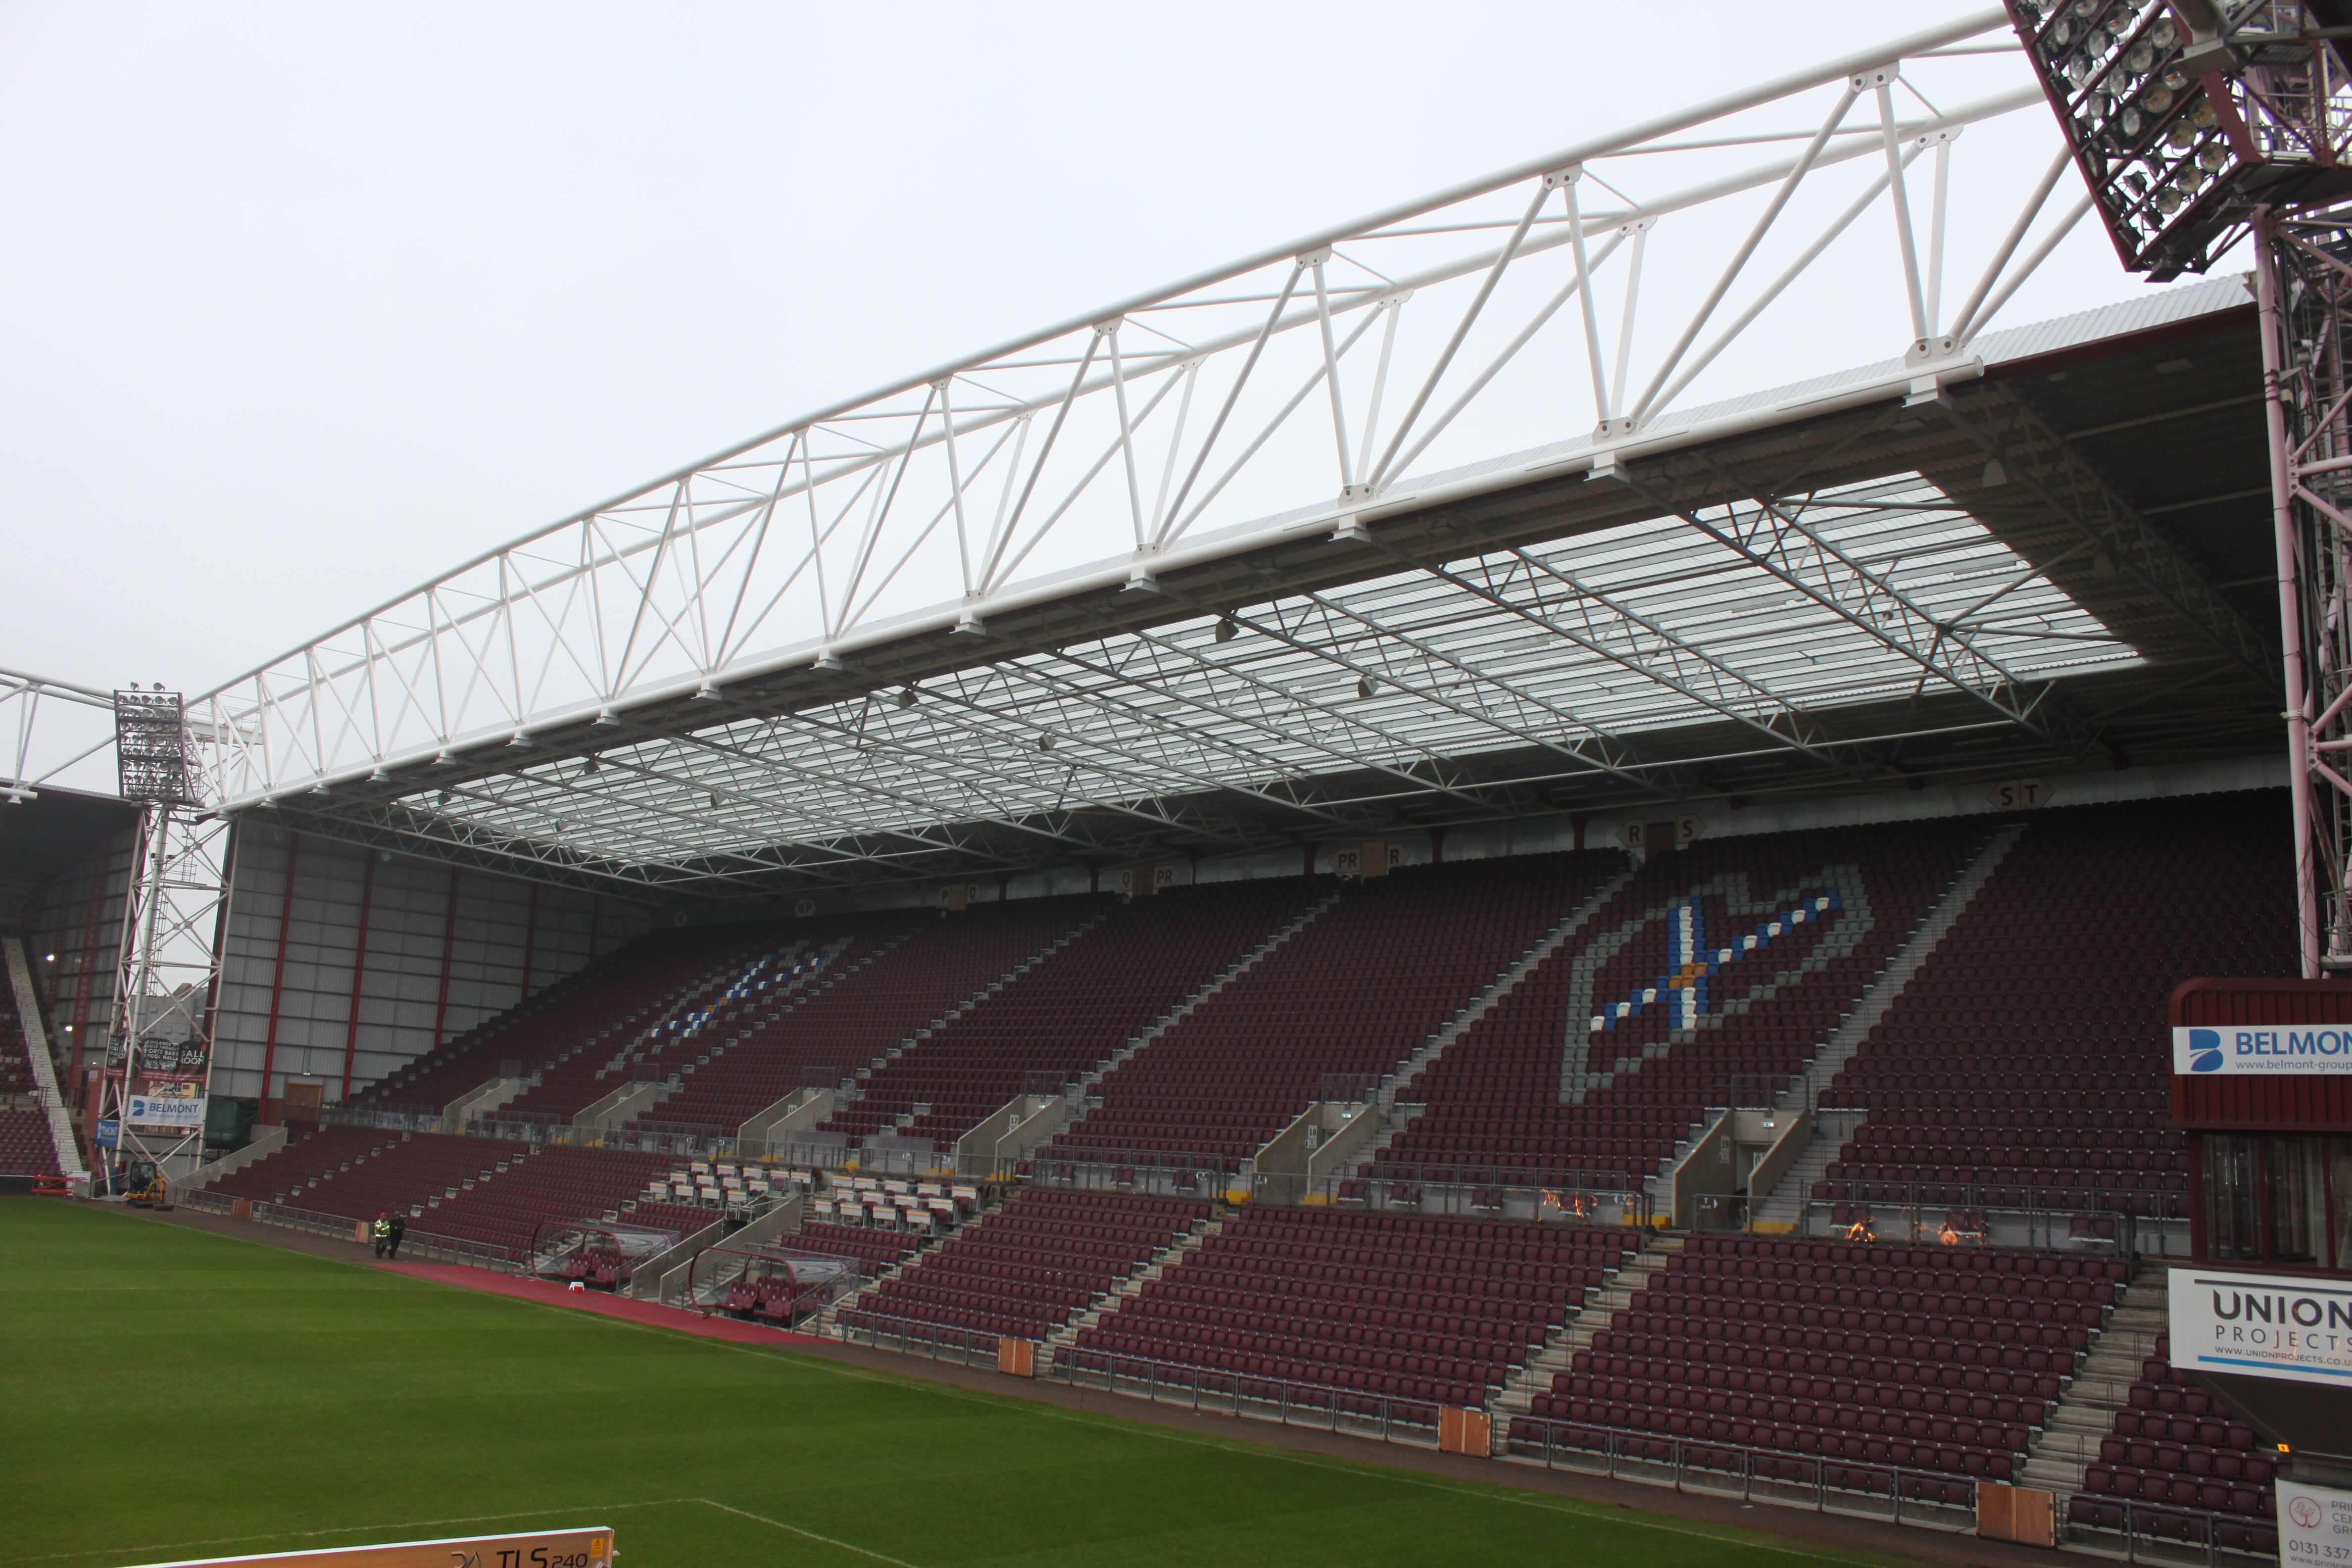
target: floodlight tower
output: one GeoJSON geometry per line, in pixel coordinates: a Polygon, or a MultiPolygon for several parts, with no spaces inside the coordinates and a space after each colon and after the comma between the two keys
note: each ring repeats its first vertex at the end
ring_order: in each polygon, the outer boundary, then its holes
{"type": "Polygon", "coordinates": [[[2253,240],[2266,390],[2294,810],[2302,971],[2306,978],[2352,970],[2352,427],[2347,327],[2352,314],[2352,43],[2351,0],[2004,0],[2125,267],[2160,281],[2203,268],[2242,237],[2253,240]]]}
{"type": "MultiPolygon", "coordinates": [[[[119,794],[143,806],[126,890],[108,1050],[100,1076],[100,1120],[111,1122],[119,1149],[136,1150],[158,1164],[194,1145],[200,1151],[210,1062],[208,1014],[218,954],[215,926],[225,890],[226,823],[204,812],[184,702],[178,693],[133,688],[113,692],[119,794]],[[180,1117],[134,1117],[133,1102],[169,1089],[168,1101],[193,1101],[193,1123],[180,1117]],[[141,1126],[162,1130],[163,1147],[152,1147],[141,1137],[141,1126]]],[[[110,1191],[113,1165],[100,1161],[110,1191]]]]}

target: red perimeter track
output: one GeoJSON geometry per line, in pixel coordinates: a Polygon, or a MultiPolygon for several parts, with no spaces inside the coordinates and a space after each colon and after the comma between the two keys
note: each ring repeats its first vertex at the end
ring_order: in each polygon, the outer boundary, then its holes
{"type": "Polygon", "coordinates": [[[817,1337],[770,1329],[720,1316],[711,1316],[588,1290],[574,1292],[555,1282],[514,1278],[471,1267],[417,1264],[383,1264],[386,1270],[446,1284],[732,1342],[760,1345],[828,1345],[832,1342],[817,1337]]]}

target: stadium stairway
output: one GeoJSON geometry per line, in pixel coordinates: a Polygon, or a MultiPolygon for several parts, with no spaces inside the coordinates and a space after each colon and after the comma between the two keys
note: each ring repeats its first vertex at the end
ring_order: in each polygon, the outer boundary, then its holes
{"type": "Polygon", "coordinates": [[[1758,836],[1703,843],[1649,861],[1394,1091],[1395,1101],[1427,1105],[1358,1168],[1339,1196],[1359,1202],[1379,1183],[1499,1183],[1517,1189],[1649,1181],[1654,1194],[1738,1079],[1771,1091],[1788,1083],[1983,845],[1990,825],[1937,825],[1758,836]],[[1656,1005],[1678,985],[1643,986],[1674,966],[1671,938],[1685,908],[1728,931],[1744,929],[1769,898],[1801,901],[1837,897],[1755,934],[1773,945],[1768,957],[1723,960],[1726,990],[1711,994],[1698,1027],[1656,1005]],[[1579,1031],[1570,1013],[1608,1011],[1607,996],[1624,996],[1609,1031],[1579,1031]]]}
{"type": "Polygon", "coordinates": [[[1339,903],[1342,891],[1336,889],[1307,908],[1143,1030],[1132,1037],[1079,1077],[1075,1087],[1081,1099],[1080,1112],[1100,1107],[1101,1098],[1094,1092],[1104,1078],[1244,977],[1339,903]]]}
{"type": "MultiPolygon", "coordinates": [[[[1818,1090],[1829,1084],[1979,893],[2024,829],[2014,824],[1995,830],[1905,936],[1901,946],[1872,980],[1801,1068],[1774,1096],[1774,1109],[1786,1115],[1814,1106],[1812,1139],[1796,1163],[1797,1169],[1820,1173],[1834,1157],[1844,1138],[1862,1119],[1858,1113],[1818,1109],[1818,1090]]],[[[1765,1197],[1781,1206],[1767,1211],[1759,1205],[1750,1229],[1767,1235],[1800,1229],[1810,1185],[1797,1185],[1792,1170],[1765,1197]]],[[[1647,1182],[1653,1205],[1664,1213],[1672,1200],[1674,1174],[1717,1119],[1711,1117],[1692,1126],[1647,1182]]]]}
{"type": "Polygon", "coordinates": [[[1381,1129],[1358,1153],[1361,1163],[1376,1162],[1394,1137],[1407,1126],[1418,1107],[1400,1100],[1400,1091],[1571,940],[1640,868],[1630,862],[1621,873],[1603,881],[1584,902],[1569,913],[1449,1022],[1382,1079],[1372,1099],[1384,1121],[1381,1129]]]}
{"type": "Polygon", "coordinates": [[[1135,1297],[1146,1285],[1163,1277],[1171,1267],[1223,1232],[1230,1218],[1212,1212],[1189,1232],[1158,1253],[1116,1287],[1049,1334],[1038,1348],[1034,1376],[1050,1377],[1055,1352],[1074,1344],[1078,1335],[1135,1297]]]}
{"type": "MultiPolygon", "coordinates": [[[[639,1014],[646,1023],[615,1048],[600,1053],[592,1040],[529,1075],[526,1089],[490,1114],[492,1119],[551,1118],[567,1121],[626,1081],[628,1067],[656,1058],[678,1043],[685,1032],[736,999],[737,987],[756,984],[757,976],[780,962],[789,966],[791,953],[801,944],[769,934],[740,933],[720,946],[721,956],[648,1015],[639,1014]]],[[[657,1066],[645,1076],[657,1080],[667,1073],[657,1066]]]]}
{"type": "MultiPolygon", "coordinates": [[[[860,1108],[878,1078],[887,1084],[891,1067],[936,1034],[978,1008],[1108,920],[1115,908],[1108,900],[1097,904],[1091,900],[1078,903],[1082,913],[1073,924],[1066,915],[1027,933],[1032,941],[1043,935],[1043,942],[944,1009],[895,1040],[883,1044],[852,1076],[834,1113],[814,1130],[818,1136],[839,1135],[853,1148],[887,1146],[882,1141],[916,1120],[917,1112],[902,1108],[860,1108]]],[[[1027,911],[1035,920],[1047,910],[1027,911]]]]}
{"type": "Polygon", "coordinates": [[[1508,1418],[1528,1414],[1536,1396],[1549,1390],[1558,1376],[1570,1370],[1575,1352],[1589,1349],[1594,1333],[1608,1325],[1613,1313],[1630,1305],[1634,1296],[1681,1250],[1686,1238],[1681,1234],[1660,1232],[1643,1236],[1640,1249],[1592,1292],[1562,1327],[1546,1341],[1541,1350],[1520,1367],[1486,1407],[1498,1417],[1494,1424],[1494,1454],[1507,1455],[1508,1418]]]}
{"type": "MultiPolygon", "coordinates": [[[[859,1257],[866,1283],[829,1304],[807,1331],[823,1336],[845,1338],[837,1319],[844,1310],[854,1310],[867,1289],[899,1277],[953,1237],[968,1231],[986,1218],[985,1213],[961,1226],[926,1237],[907,1237],[886,1232],[873,1233],[875,1238],[895,1237],[909,1243],[896,1257],[885,1259],[872,1255],[859,1257]]],[[[804,1221],[796,1235],[798,1244],[814,1252],[840,1248],[836,1255],[848,1256],[846,1248],[857,1246],[856,1228],[804,1221]]]]}
{"type": "Polygon", "coordinates": [[[2262,917],[2293,873],[2276,800],[2221,796],[2038,810],[1984,887],[1819,1097],[1828,1108],[1867,1111],[1807,1194],[1831,1224],[1869,1224],[1874,1211],[2008,1244],[2051,1244],[2058,1226],[2073,1246],[2168,1250],[2186,1237],[2188,1146],[2169,1115],[2164,998],[2187,977],[2289,972],[2292,934],[2262,917]]]}
{"type": "MultiPolygon", "coordinates": [[[[746,1122],[780,1110],[799,1091],[822,1085],[835,1094],[831,1114],[855,1103],[847,1090],[889,1061],[909,1038],[954,1015],[1108,902],[1090,895],[1018,902],[1007,912],[876,918],[826,983],[803,995],[795,1005],[755,1023],[687,1080],[675,1100],[663,1103],[629,1124],[631,1131],[736,1137],[746,1122]]],[[[863,1141],[838,1128],[822,1135],[803,1129],[791,1136],[845,1152],[863,1141]]]]}
{"type": "Polygon", "coordinates": [[[709,1046],[700,1060],[677,1064],[675,1084],[622,1125],[623,1132],[686,1129],[732,1133],[748,1120],[744,1107],[754,1116],[802,1087],[796,1064],[779,1067],[767,1059],[789,1016],[884,959],[915,935],[915,926],[856,935],[828,945],[830,955],[817,971],[772,1001],[770,1010],[740,1022],[742,1026],[709,1046]]]}
{"type": "Polygon", "coordinates": [[[1627,1458],[1722,1474],[1734,1488],[1750,1467],[1757,1480],[1884,1495],[1899,1470],[1904,1495],[1943,1506],[1967,1507],[1978,1479],[2012,1482],[2041,1444],[2052,1413],[2098,1345],[2126,1290],[2129,1273],[2120,1261],[2039,1252],[1716,1235],[1690,1237],[1637,1288],[1611,1291],[1590,1332],[1569,1337],[1570,1364],[1502,1433],[1516,1454],[1616,1447],[1627,1458]]]}
{"type": "Polygon", "coordinates": [[[905,1327],[932,1333],[940,1341],[992,1350],[998,1337],[1041,1341],[1120,1287],[1212,1216],[1208,1204],[1149,1196],[1032,1189],[1017,1195],[887,1281],[878,1281],[835,1320],[845,1334],[870,1333],[884,1341],[905,1327]]]}
{"type": "Polygon", "coordinates": [[[625,945],[467,1031],[356,1093],[352,1100],[361,1106],[399,1106],[440,1110],[499,1079],[503,1064],[514,1060],[529,1071],[538,1071],[627,1029],[639,1019],[660,1015],[708,978],[702,952],[688,942],[707,940],[697,933],[667,931],[625,945]]]}
{"type": "Polygon", "coordinates": [[[1811,1142],[1773,1189],[1753,1206],[1754,1229],[1770,1234],[1800,1229],[1809,1194],[1864,1115],[1863,1111],[1819,1110],[1818,1098],[1851,1059],[1984,888],[2025,830],[2021,823],[2000,827],[1948,889],[1799,1075],[1776,1099],[1776,1109],[1790,1114],[1807,1106],[1816,1107],[1811,1142]]]}
{"type": "Polygon", "coordinates": [[[2075,1378],[2049,1415],[2047,1425],[2021,1474],[2021,1484],[2064,1492],[2081,1491],[2087,1467],[2100,1459],[2100,1442],[2113,1432],[2116,1413],[2128,1405],[2130,1388],[2168,1329],[2168,1267],[2158,1260],[2140,1262],[2100,1338],[2084,1358],[2075,1378]]]}
{"type": "Polygon", "coordinates": [[[1482,994],[1623,863],[1616,852],[1591,851],[1407,868],[1345,889],[1335,906],[1275,954],[1097,1080],[1083,1118],[1061,1131],[1044,1157],[1124,1152],[1139,1165],[1196,1164],[1222,1172],[1235,1172],[1318,1101],[1331,1099],[1334,1079],[1376,1085],[1482,994]],[[1269,1058],[1261,1047],[1269,1037],[1287,1040],[1289,1050],[1269,1058]]]}
{"type": "MultiPolygon", "coordinates": [[[[3,940],[9,993],[13,1000],[16,1037],[25,1052],[26,1068],[48,1140],[56,1173],[79,1182],[89,1177],[58,1084],[37,990],[34,983],[29,960],[20,939],[11,934],[3,940]]],[[[47,1175],[50,1172],[25,1173],[47,1175]]]]}

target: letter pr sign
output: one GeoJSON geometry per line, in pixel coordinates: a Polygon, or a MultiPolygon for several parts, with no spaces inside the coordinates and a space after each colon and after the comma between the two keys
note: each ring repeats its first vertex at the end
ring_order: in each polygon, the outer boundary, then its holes
{"type": "Polygon", "coordinates": [[[2175,1365],[2240,1375],[2260,1376],[2352,1389],[2352,1283],[2269,1274],[2232,1273],[2179,1266],[2169,1276],[2170,1354],[2175,1365]]]}
{"type": "Polygon", "coordinates": [[[2280,1542],[2280,1561],[2284,1564],[2327,1564],[2352,1562],[2352,1493],[2281,1477],[2276,1481],[2276,1518],[2280,1542]]]}
{"type": "Polygon", "coordinates": [[[2290,1076],[2352,1072],[2352,1026],[2313,1026],[2222,1027],[2176,1027],[2172,1030],[2176,1075],[2236,1075],[2290,1076]]]}

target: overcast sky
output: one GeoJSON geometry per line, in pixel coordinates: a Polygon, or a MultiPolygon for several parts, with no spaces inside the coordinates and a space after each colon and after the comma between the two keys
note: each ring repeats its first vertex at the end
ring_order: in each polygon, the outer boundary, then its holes
{"type": "MultiPolygon", "coordinates": [[[[829,400],[1269,243],[1977,6],[1932,1],[1696,0],[1673,8],[1590,5],[153,5],[16,1],[0,13],[0,664],[104,687],[139,679],[200,691],[483,549],[829,400]]],[[[2139,289],[2086,225],[2002,318],[2013,325],[2139,289]]]]}

